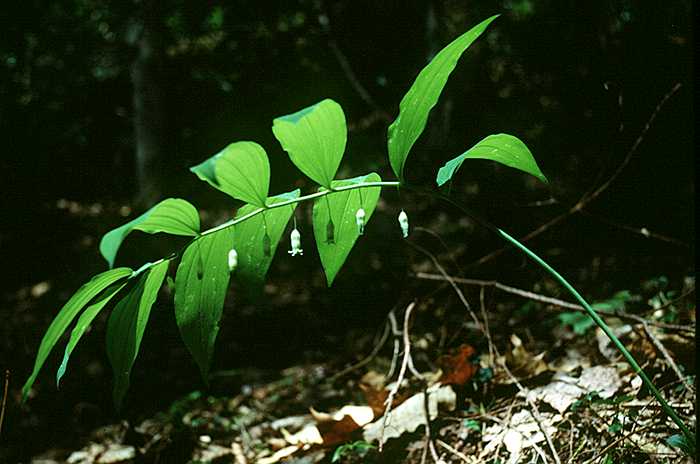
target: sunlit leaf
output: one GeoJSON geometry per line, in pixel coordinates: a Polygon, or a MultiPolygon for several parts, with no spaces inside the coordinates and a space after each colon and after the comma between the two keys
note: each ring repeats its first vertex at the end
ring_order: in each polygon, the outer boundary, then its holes
{"type": "Polygon", "coordinates": [[[268,194],[270,175],[269,161],[266,153],[262,147],[255,142],[244,141],[231,144],[217,154],[198,165],[189,169],[200,178],[214,187],[235,198],[260,207],[263,206],[268,194]]]}
{"type": "Polygon", "coordinates": [[[131,369],[139,351],[140,345],[149,317],[152,306],[155,301],[169,266],[169,261],[166,260],[154,266],[140,276],[138,282],[121,301],[117,303],[109,318],[106,335],[107,354],[113,369],[114,377],[113,397],[115,405],[119,410],[129,386],[131,369]]]}
{"type": "Polygon", "coordinates": [[[544,183],[548,181],[539,168],[532,154],[525,144],[516,137],[506,134],[496,134],[488,136],[464,153],[449,161],[439,170],[436,181],[440,187],[450,180],[466,159],[483,159],[495,161],[510,167],[523,171],[536,177],[544,183]]]}
{"type": "MultiPolygon", "coordinates": [[[[314,233],[320,257],[327,279],[328,285],[330,286],[346,259],[360,234],[356,222],[356,212],[361,206],[365,211],[365,222],[368,223],[376,206],[380,193],[381,187],[371,187],[331,193],[315,201],[313,209],[313,223],[314,233]]],[[[380,176],[375,173],[350,179],[333,181],[332,188],[364,183],[381,181],[380,176]]]]}
{"type": "Polygon", "coordinates": [[[210,365],[230,276],[227,260],[228,253],[233,245],[233,232],[230,227],[217,232],[203,236],[188,246],[178,267],[176,275],[175,306],[176,321],[183,340],[199,367],[205,382],[207,382],[210,365]]]}
{"type": "Polygon", "coordinates": [[[40,344],[32,373],[22,388],[23,400],[25,400],[39,372],[58,340],[79,312],[94,298],[111,285],[127,278],[132,274],[132,270],[128,268],[116,268],[97,275],[79,289],[60,310],[48,328],[40,344]]]}
{"type": "Polygon", "coordinates": [[[273,122],[273,132],[285,151],[287,151],[293,163],[307,176],[324,187],[329,188],[336,173],[345,150],[347,135],[346,121],[342,108],[334,100],[326,99],[318,103],[292,114],[276,118],[273,122]]]}
{"type": "Polygon", "coordinates": [[[458,60],[463,53],[499,15],[495,15],[480,23],[456,39],[440,51],[426,67],[422,69],[415,81],[400,103],[400,111],[398,117],[390,126],[388,132],[388,149],[391,166],[397,177],[403,181],[403,174],[405,162],[412,147],[424,129],[431,109],[435,106],[449,76],[454,69],[458,60]]]}
{"type": "Polygon", "coordinates": [[[100,251],[111,267],[113,266],[117,253],[122,242],[131,231],[137,230],[152,234],[162,232],[174,235],[187,236],[194,236],[198,234],[200,229],[199,215],[195,207],[184,200],[171,198],[162,201],[135,219],[105,234],[100,243],[100,251]]]}
{"type": "MultiPolygon", "coordinates": [[[[298,203],[294,203],[288,206],[271,209],[250,218],[234,226],[234,247],[238,254],[238,266],[234,275],[235,279],[246,284],[246,288],[252,289],[261,286],[274,256],[279,242],[298,203]],[[266,255],[264,247],[264,238],[266,234],[269,238],[270,253],[266,255]]],[[[272,197],[267,200],[268,205],[294,199],[300,197],[299,189],[272,197]]],[[[235,218],[241,218],[257,209],[254,205],[246,205],[238,210],[235,218]]]]}

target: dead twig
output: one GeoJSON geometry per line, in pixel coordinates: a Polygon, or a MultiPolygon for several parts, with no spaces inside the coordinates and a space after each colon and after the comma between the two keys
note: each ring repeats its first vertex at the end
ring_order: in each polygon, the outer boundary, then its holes
{"type": "Polygon", "coordinates": [[[669,243],[683,248],[690,249],[693,247],[689,244],[676,238],[665,235],[652,231],[645,227],[636,227],[622,224],[592,213],[588,211],[582,210],[581,213],[611,226],[619,228],[646,237],[669,243]]]}
{"type": "Polygon", "coordinates": [[[360,361],[346,368],[335,374],[328,379],[328,382],[332,384],[337,380],[342,377],[361,368],[373,360],[377,355],[386,342],[388,338],[390,330],[390,323],[387,321],[385,328],[379,341],[374,347],[370,354],[360,361]]]}
{"type": "MultiPolygon", "coordinates": [[[[682,86],[680,83],[676,83],[667,94],[663,96],[653,111],[636,139],[622,161],[609,178],[598,187],[583,194],[579,200],[565,212],[555,217],[518,239],[520,242],[524,243],[540,235],[552,227],[560,223],[572,215],[581,211],[610,187],[610,186],[625,169],[638,149],[654,122],[663,107],[672,96],[675,95],[682,86]]],[[[511,248],[505,247],[496,250],[488,254],[469,264],[468,268],[481,265],[499,256],[511,248]]]]}
{"type": "Polygon", "coordinates": [[[444,268],[430,251],[414,243],[407,241],[410,246],[427,256],[438,270],[442,276],[452,287],[460,300],[465,307],[476,326],[481,332],[484,332],[484,328],[473,311],[469,303],[461,290],[456,284],[456,279],[447,274],[444,268]]]}
{"type": "MultiPolygon", "coordinates": [[[[535,301],[563,308],[579,311],[586,311],[583,307],[577,304],[539,294],[503,284],[494,280],[487,280],[469,279],[449,276],[452,282],[461,284],[486,287],[494,287],[504,292],[535,301]]],[[[670,330],[674,330],[688,332],[695,332],[695,326],[686,326],[653,321],[647,321],[639,316],[618,311],[609,311],[598,309],[595,311],[602,315],[628,320],[640,323],[643,321],[649,325],[670,330]]],[[[420,279],[442,281],[449,280],[442,275],[419,272],[414,275],[420,279]]],[[[680,296],[676,301],[694,292],[694,288],[680,296]]]]}
{"type": "MultiPolygon", "coordinates": [[[[506,373],[524,396],[526,401],[530,407],[532,415],[540,430],[544,436],[553,458],[556,464],[561,464],[561,460],[557,452],[553,442],[546,429],[542,423],[539,411],[535,403],[529,397],[528,393],[506,365],[505,358],[501,358],[498,348],[492,344],[490,334],[487,330],[485,334],[489,343],[489,347],[493,346],[493,349],[497,357],[496,359],[504,359],[500,364],[506,373]]],[[[483,286],[482,288],[480,298],[480,305],[482,316],[484,319],[484,326],[488,328],[488,319],[483,291],[483,286]]]]}
{"type": "Polygon", "coordinates": [[[463,461],[467,463],[469,463],[470,462],[467,456],[462,453],[451,446],[445,442],[437,438],[436,443],[463,461]]]}
{"type": "Polygon", "coordinates": [[[379,445],[379,452],[383,452],[384,432],[387,425],[394,398],[398,392],[400,386],[404,379],[408,364],[408,359],[410,356],[410,339],[408,333],[408,329],[411,312],[415,306],[415,302],[411,302],[406,309],[404,319],[404,329],[403,333],[404,339],[404,353],[402,363],[399,371],[397,380],[393,388],[391,389],[385,402],[386,406],[383,422],[380,434],[379,445]]]}
{"type": "Polygon", "coordinates": [[[693,393],[693,388],[687,378],[682,373],[668,351],[660,340],[653,333],[647,322],[642,318],[640,318],[640,323],[643,328],[645,333],[655,347],[662,355],[666,361],[688,392],[693,393]]]}
{"type": "Polygon", "coordinates": [[[4,418],[7,401],[9,385],[10,373],[9,369],[5,371],[3,392],[2,403],[0,407],[0,433],[1,435],[4,418]]]}

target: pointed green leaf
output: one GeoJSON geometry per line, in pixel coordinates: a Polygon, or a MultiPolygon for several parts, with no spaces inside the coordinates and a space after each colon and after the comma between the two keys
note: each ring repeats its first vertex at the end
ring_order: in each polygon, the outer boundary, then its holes
{"type": "Polygon", "coordinates": [[[219,328],[219,324],[228,287],[230,275],[227,262],[227,256],[233,244],[233,232],[230,227],[220,231],[203,236],[188,246],[178,267],[176,275],[175,306],[176,321],[185,344],[200,368],[204,380],[208,383],[208,375],[216,338],[219,328]]]}
{"type": "Polygon", "coordinates": [[[48,328],[40,344],[32,373],[22,388],[23,400],[26,400],[30,390],[39,372],[56,343],[79,312],[95,297],[111,285],[132,275],[132,270],[128,268],[116,268],[97,275],[79,289],[60,310],[48,328]]]}
{"type": "Polygon", "coordinates": [[[422,69],[415,81],[400,103],[400,111],[398,116],[388,129],[388,148],[390,163],[395,174],[402,182],[405,162],[412,147],[424,129],[430,112],[435,105],[450,75],[464,51],[475,41],[498,15],[495,15],[480,23],[456,39],[440,51],[426,67],[422,69]]]}
{"type": "Polygon", "coordinates": [[[523,171],[536,177],[547,184],[547,179],[540,170],[533,156],[525,144],[516,137],[506,134],[496,134],[488,136],[464,153],[446,163],[439,171],[437,177],[437,185],[441,186],[452,178],[454,174],[460,167],[465,159],[485,159],[495,161],[510,167],[523,171]]]}
{"type": "Polygon", "coordinates": [[[119,247],[128,234],[133,230],[139,230],[151,234],[162,232],[175,235],[188,236],[195,236],[199,233],[200,225],[198,212],[194,206],[184,200],[171,198],[162,201],[135,219],[105,234],[100,243],[100,251],[111,267],[113,266],[119,247]]]}
{"type": "Polygon", "coordinates": [[[111,300],[127,283],[127,281],[116,283],[104,290],[81,314],[72,332],[68,343],[65,349],[63,358],[56,375],[56,385],[60,387],[60,382],[66,371],[68,362],[73,351],[84,334],[89,328],[92,322],[95,318],[111,300]]]}
{"type": "MultiPolygon", "coordinates": [[[[283,233],[297,205],[296,203],[287,206],[268,210],[234,226],[234,247],[238,254],[238,266],[233,277],[251,287],[259,287],[263,282],[283,233]],[[270,254],[266,256],[263,244],[266,231],[270,241],[270,254]]],[[[299,198],[300,193],[299,189],[272,197],[267,200],[268,205],[299,198]]],[[[237,211],[236,218],[242,217],[257,209],[254,205],[245,205],[237,211]]]]}
{"type": "MultiPolygon", "coordinates": [[[[313,209],[313,223],[314,233],[320,257],[327,279],[328,285],[330,286],[346,259],[360,234],[356,222],[356,213],[361,206],[365,211],[365,223],[369,222],[378,200],[381,188],[376,186],[366,188],[335,192],[315,201],[313,209]],[[328,236],[332,234],[332,241],[328,236]]],[[[380,176],[375,173],[350,179],[333,181],[332,188],[336,188],[356,184],[381,181],[380,176]]]]}
{"type": "Polygon", "coordinates": [[[342,108],[334,100],[326,99],[318,103],[295,113],[277,118],[273,122],[273,133],[296,166],[307,176],[324,187],[329,188],[336,173],[345,150],[347,135],[346,121],[342,108]]]}
{"type": "Polygon", "coordinates": [[[257,206],[262,207],[268,194],[270,175],[269,161],[265,150],[256,142],[243,141],[230,144],[222,151],[200,164],[189,169],[201,179],[232,197],[257,206]]]}
{"type": "Polygon", "coordinates": [[[125,395],[129,387],[131,369],[139,351],[140,345],[150,314],[151,308],[155,301],[168,269],[169,261],[166,260],[156,265],[141,275],[137,283],[121,301],[117,303],[109,318],[106,334],[107,353],[114,372],[114,378],[113,397],[116,408],[120,409],[125,395]]]}

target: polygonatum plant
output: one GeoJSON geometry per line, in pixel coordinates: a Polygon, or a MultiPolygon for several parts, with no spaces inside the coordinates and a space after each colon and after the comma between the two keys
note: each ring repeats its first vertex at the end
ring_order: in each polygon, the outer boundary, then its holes
{"type": "MultiPolygon", "coordinates": [[[[404,171],[411,149],[425,128],[429,116],[462,54],[497,19],[497,14],[481,22],[443,48],[420,72],[400,103],[399,113],[388,129],[387,147],[389,163],[397,180],[383,181],[377,173],[371,172],[347,179],[337,179],[336,174],[346,149],[347,135],[346,119],[342,108],[336,101],[325,99],[308,107],[273,120],[272,132],[294,165],[319,186],[316,191],[304,195],[298,190],[270,195],[270,164],[264,148],[253,141],[237,141],[190,169],[198,178],[243,204],[233,218],[209,230],[201,231],[197,209],[184,199],[165,199],[133,220],[107,233],[101,240],[100,250],[110,269],[95,276],[78,290],[58,312],[41,341],[32,373],[23,387],[23,399],[27,397],[36,378],[52,350],[76,318],[56,377],[57,385],[65,373],[71,353],[97,315],[113,303],[106,334],[107,353],[114,372],[113,402],[120,408],[129,385],[129,378],[154,303],[172,262],[178,262],[174,282],[175,318],[183,341],[207,382],[217,334],[231,275],[248,287],[261,286],[283,235],[292,219],[294,226],[290,234],[291,256],[303,255],[301,235],[293,219],[297,203],[313,201],[312,225],[316,245],[328,285],[332,284],[350,253],[371,219],[383,188],[416,189],[405,181],[404,171]],[[162,233],[192,238],[182,251],[137,268],[114,267],[120,246],[133,229],[150,234],[162,233]]],[[[463,153],[448,161],[437,173],[436,182],[439,187],[451,180],[466,159],[487,159],[522,171],[547,182],[528,147],[515,136],[501,133],[487,136],[463,153]]],[[[528,256],[558,280],[584,307],[593,321],[603,329],[694,447],[694,437],[624,346],[599,316],[566,280],[533,252],[501,229],[475,218],[528,256]]],[[[409,235],[409,215],[402,209],[397,216],[403,238],[409,235]]]]}

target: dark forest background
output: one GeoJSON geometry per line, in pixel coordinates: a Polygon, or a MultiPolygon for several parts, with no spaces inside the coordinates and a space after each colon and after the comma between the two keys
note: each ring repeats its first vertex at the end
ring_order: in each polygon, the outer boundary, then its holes
{"type": "MultiPolygon", "coordinates": [[[[77,351],[67,377],[58,393],[52,385],[56,359],[50,360],[28,405],[20,407],[16,401],[41,337],[55,311],[80,284],[106,267],[97,250],[100,236],[164,197],[184,197],[206,212],[204,223],[211,226],[238,205],[199,181],[187,170],[235,140],[254,140],[267,149],[272,169],[271,192],[314,188],[289,161],[270,131],[272,119],[330,97],[343,105],[351,132],[340,176],[349,177],[374,170],[391,179],[386,153],[386,130],[416,74],[442,46],[494,12],[503,14],[463,56],[406,167],[410,182],[433,184],[437,168],[488,134],[504,132],[519,136],[529,146],[552,185],[543,187],[525,175],[484,161],[465,164],[451,188],[453,195],[502,227],[520,236],[568,209],[589,189],[607,180],[624,160],[658,103],[677,84],[681,85],[660,112],[620,177],[582,213],[572,215],[534,240],[530,244],[594,297],[662,275],[672,280],[694,275],[694,135],[691,2],[509,0],[495,1],[318,1],[61,0],[5,2],[0,13],[0,209],[0,257],[3,273],[0,313],[0,368],[11,370],[11,401],[1,442],[11,443],[6,459],[22,459],[55,444],[68,446],[82,431],[116,417],[110,405],[110,370],[103,351],[104,329],[93,330],[77,351]],[[639,233],[643,227],[658,238],[639,233]]],[[[391,192],[333,288],[326,289],[318,262],[292,263],[286,255],[273,262],[266,296],[257,300],[229,298],[215,362],[219,369],[248,367],[274,369],[354,348],[345,336],[355,330],[375,330],[393,304],[420,291],[410,279],[411,251],[384,238],[394,226],[400,200],[391,192]]],[[[202,387],[194,366],[178,340],[169,301],[154,312],[134,374],[126,417],[155,410],[187,391],[202,387]]],[[[468,275],[531,285],[543,276],[511,252],[478,266],[469,264],[502,245],[459,215],[418,198],[403,200],[413,222],[440,233],[468,275]]],[[[121,257],[127,264],[139,252],[159,254],[165,246],[138,236],[121,257]]],[[[435,253],[444,251],[434,237],[421,238],[435,253]]],[[[304,244],[313,255],[310,226],[304,244]]]]}

